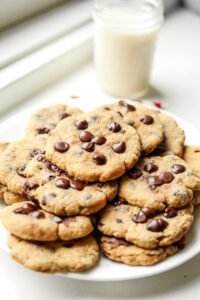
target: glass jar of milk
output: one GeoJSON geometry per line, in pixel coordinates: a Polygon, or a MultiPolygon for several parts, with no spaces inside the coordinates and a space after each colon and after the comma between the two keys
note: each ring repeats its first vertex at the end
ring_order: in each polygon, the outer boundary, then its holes
{"type": "Polygon", "coordinates": [[[163,9],[162,0],[96,0],[94,12],[95,30],[95,49],[94,53],[95,65],[98,79],[103,90],[114,97],[133,98],[139,97],[146,93],[148,89],[155,45],[159,29],[163,21],[163,9]]]}

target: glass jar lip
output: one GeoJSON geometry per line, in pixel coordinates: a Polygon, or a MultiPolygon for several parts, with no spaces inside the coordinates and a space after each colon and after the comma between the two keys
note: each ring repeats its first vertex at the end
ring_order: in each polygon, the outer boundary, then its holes
{"type": "Polygon", "coordinates": [[[140,2],[136,1],[138,5],[136,6],[134,11],[130,8],[127,10],[126,6],[118,8],[126,10],[130,13],[128,17],[126,15],[126,22],[123,18],[123,22],[114,14],[117,10],[117,8],[109,8],[98,4],[98,1],[94,7],[93,14],[93,18],[104,25],[118,29],[125,30],[130,30],[132,31],[137,28],[137,30],[142,30],[147,28],[152,29],[160,26],[164,19],[163,12],[164,12],[162,0],[161,1],[153,0],[149,0],[141,1],[140,2]],[[109,13],[113,13],[110,16],[109,13]],[[133,15],[133,11],[134,13],[134,18],[133,15]]]}

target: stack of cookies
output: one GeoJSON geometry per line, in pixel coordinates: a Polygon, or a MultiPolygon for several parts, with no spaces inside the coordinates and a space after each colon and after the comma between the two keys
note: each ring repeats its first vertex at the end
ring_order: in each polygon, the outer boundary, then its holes
{"type": "Polygon", "coordinates": [[[185,134],[170,116],[155,111],[142,105],[131,105],[122,100],[116,103],[102,106],[85,114],[79,109],[61,105],[55,105],[39,110],[31,116],[26,132],[26,139],[11,143],[1,143],[0,148],[0,195],[8,205],[0,213],[1,222],[9,232],[8,243],[11,257],[32,270],[51,273],[68,271],[73,272],[82,271],[93,267],[99,259],[99,247],[109,259],[131,265],[153,265],[176,253],[184,245],[183,238],[193,222],[193,206],[200,202],[200,168],[197,160],[193,165],[193,156],[197,156],[200,164],[200,148],[187,146],[183,155],[185,134]],[[99,246],[95,238],[100,234],[99,246]]]}

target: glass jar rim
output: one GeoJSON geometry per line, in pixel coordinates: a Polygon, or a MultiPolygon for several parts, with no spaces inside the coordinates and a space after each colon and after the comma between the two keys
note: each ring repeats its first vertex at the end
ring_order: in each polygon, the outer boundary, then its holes
{"type": "Polygon", "coordinates": [[[142,30],[145,28],[151,28],[159,27],[163,21],[164,17],[163,16],[163,5],[162,0],[135,0],[135,6],[131,8],[130,6],[126,5],[117,7],[117,6],[113,7],[109,7],[102,4],[101,5],[99,1],[95,1],[94,10],[93,15],[94,19],[99,21],[103,24],[108,26],[112,26],[114,28],[132,30],[134,29],[134,24],[136,28],[137,26],[137,30],[142,30]],[[121,22],[117,15],[113,15],[119,8],[129,11],[130,15],[127,17],[125,22],[121,22]],[[134,12],[134,17],[130,14],[134,12]]]}

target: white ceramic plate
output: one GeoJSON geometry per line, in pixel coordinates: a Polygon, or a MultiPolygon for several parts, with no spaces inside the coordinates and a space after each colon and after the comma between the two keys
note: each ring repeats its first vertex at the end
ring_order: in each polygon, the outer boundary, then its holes
{"type": "MultiPolygon", "coordinates": [[[[142,278],[150,276],[170,270],[184,263],[189,260],[200,252],[200,206],[195,211],[195,220],[190,231],[187,235],[187,246],[177,254],[154,266],[148,267],[133,267],[111,261],[102,256],[97,267],[87,272],[81,273],[72,273],[58,274],[59,276],[81,280],[96,281],[113,281],[142,278]]],[[[7,120],[0,125],[0,141],[12,141],[23,138],[26,124],[30,115],[33,111],[29,109],[7,120]]],[[[200,139],[200,132],[190,124],[179,118],[173,116],[185,131],[187,137],[186,142],[188,144],[197,144],[200,139]]],[[[7,233],[1,224],[0,227],[0,247],[8,253],[8,249],[6,245],[7,233]]],[[[2,201],[0,201],[0,209],[4,206],[2,201]]]]}

